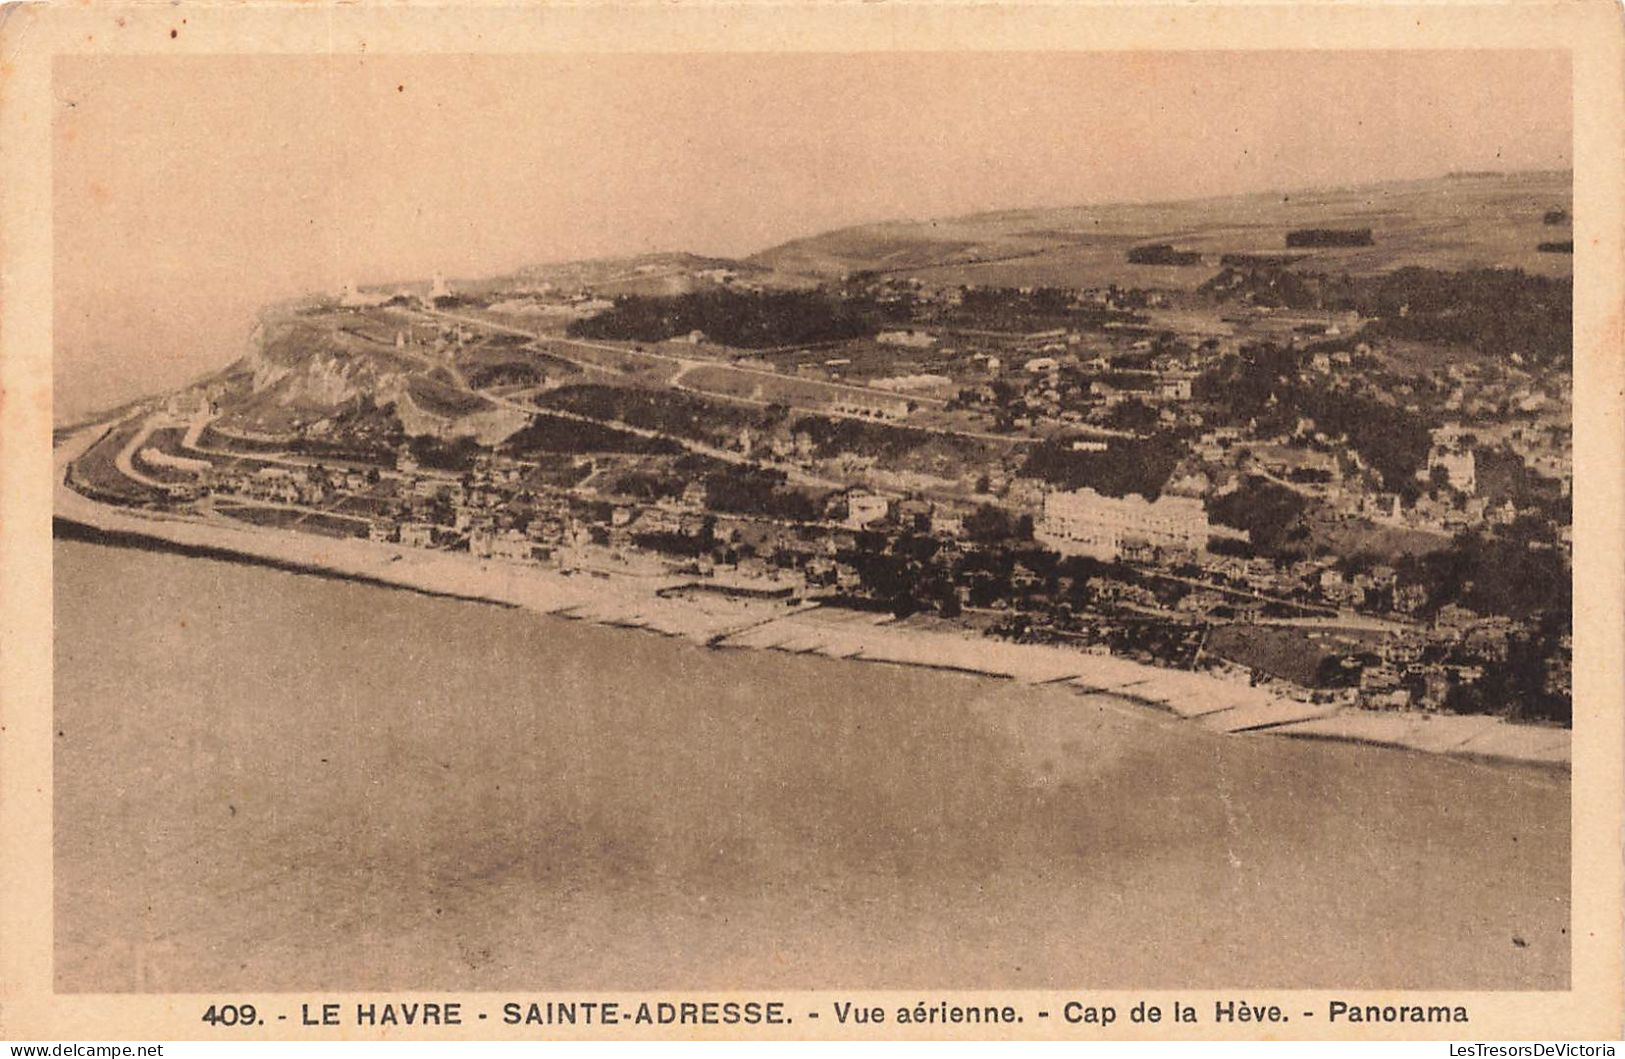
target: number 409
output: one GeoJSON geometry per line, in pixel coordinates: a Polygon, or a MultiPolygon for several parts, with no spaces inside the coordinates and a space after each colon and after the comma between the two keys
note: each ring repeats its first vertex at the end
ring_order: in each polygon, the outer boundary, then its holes
{"type": "Polygon", "coordinates": [[[220,1005],[210,1005],[200,1021],[213,1025],[225,1026],[248,1025],[258,1025],[257,1010],[252,1004],[222,1004],[220,1005]]]}

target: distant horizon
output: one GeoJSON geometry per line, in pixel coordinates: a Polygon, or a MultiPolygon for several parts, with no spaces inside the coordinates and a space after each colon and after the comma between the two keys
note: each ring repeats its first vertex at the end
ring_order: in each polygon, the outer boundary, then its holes
{"type": "MultiPolygon", "coordinates": [[[[1493,170],[1454,170],[1422,176],[1344,184],[1301,185],[1288,187],[1267,187],[1241,192],[1172,198],[1116,199],[1108,201],[1057,203],[980,210],[970,213],[861,220],[794,236],[736,255],[707,254],[681,245],[629,254],[609,254],[587,258],[537,259],[478,275],[446,276],[447,281],[490,279],[528,268],[688,254],[696,257],[743,261],[793,243],[832,234],[868,228],[920,225],[936,222],[961,222],[1007,215],[1125,207],[1186,204],[1281,195],[1328,193],[1457,179],[1490,179],[1498,177],[1526,177],[1567,174],[1572,179],[1572,167],[1493,170]]],[[[429,277],[397,278],[359,282],[359,288],[426,282],[429,277]]],[[[296,297],[312,296],[322,292],[314,289],[296,297]]]]}
{"type": "MultiPolygon", "coordinates": [[[[833,234],[869,228],[914,226],[938,222],[961,222],[1014,214],[1186,204],[1281,195],[1329,193],[1458,179],[1486,179],[1567,174],[1572,178],[1572,167],[1493,170],[1454,170],[1425,176],[1344,184],[1310,185],[1268,188],[1226,194],[1139,200],[1128,199],[998,208],[962,214],[862,220],[791,237],[741,253],[729,255],[707,253],[684,246],[654,248],[631,253],[611,253],[594,256],[526,260],[480,273],[444,274],[447,283],[500,279],[525,270],[583,264],[636,260],[644,258],[686,255],[698,258],[742,262],[788,245],[833,234]]],[[[431,283],[432,275],[402,275],[382,279],[355,277],[357,289],[366,290],[431,283]]],[[[268,308],[333,293],[331,288],[314,287],[265,303],[268,308]]]]}
{"type": "Polygon", "coordinates": [[[671,251],[734,259],[835,230],[1003,213],[1186,201],[1428,179],[1458,170],[1561,171],[1573,167],[1569,60],[1564,52],[1452,52],[704,54],[64,57],[54,67],[55,419],[170,388],[239,356],[259,308],[352,283],[375,285],[403,276],[491,277],[534,266],[671,251]]]}

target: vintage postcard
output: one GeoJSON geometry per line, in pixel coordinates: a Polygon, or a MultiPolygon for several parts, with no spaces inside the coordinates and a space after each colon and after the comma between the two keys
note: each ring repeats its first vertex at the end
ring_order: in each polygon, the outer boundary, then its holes
{"type": "Polygon", "coordinates": [[[1622,15],[1614,3],[1309,5],[13,6],[0,10],[0,592],[0,1038],[33,1039],[1113,1038],[1613,1039],[1621,1033],[1622,494],[1622,15]]]}

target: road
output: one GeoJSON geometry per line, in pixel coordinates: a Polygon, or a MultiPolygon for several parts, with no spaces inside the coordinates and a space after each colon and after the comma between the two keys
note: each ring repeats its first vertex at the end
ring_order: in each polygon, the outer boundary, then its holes
{"type": "Polygon", "coordinates": [[[154,431],[162,427],[172,425],[168,417],[161,413],[153,413],[146,418],[141,427],[115,457],[115,465],[119,472],[134,481],[145,486],[165,492],[170,488],[168,484],[148,476],[140,471],[134,466],[133,457],[146,442],[154,431]]]}
{"type": "MultiPolygon", "coordinates": [[[[614,420],[605,420],[556,409],[543,409],[488,392],[473,391],[458,372],[462,391],[531,417],[545,415],[590,425],[613,428],[647,439],[669,441],[697,454],[732,464],[759,466],[784,472],[789,481],[821,489],[840,490],[848,483],[813,474],[793,465],[753,459],[742,454],[700,442],[614,420]]],[[[215,417],[200,415],[190,423],[181,447],[206,456],[251,460],[305,469],[323,462],[317,459],[269,453],[245,453],[205,446],[200,443],[201,433],[215,417]]],[[[150,427],[137,435],[121,456],[119,470],[135,480],[160,488],[164,486],[140,475],[128,461],[128,456],[150,433],[150,427]]],[[[454,480],[459,476],[424,470],[420,474],[454,480]]],[[[400,477],[393,472],[383,471],[385,477],[400,477]]]]}
{"type": "Polygon", "coordinates": [[[1374,632],[1394,632],[1414,627],[1409,624],[1338,609],[1322,604],[1308,603],[1259,593],[1255,591],[1217,584],[1164,571],[1145,570],[1144,573],[1166,580],[1175,581],[1203,590],[1289,607],[1295,610],[1319,612],[1315,615],[1292,618],[1259,618],[1255,624],[1331,629],[1350,629],[1374,632]]]}
{"type": "MultiPolygon", "coordinates": [[[[674,365],[678,368],[672,383],[674,389],[714,399],[757,407],[786,403],[728,394],[689,385],[681,381],[682,376],[697,368],[719,368],[784,384],[826,389],[870,399],[903,400],[945,409],[948,402],[939,398],[903,395],[884,389],[823,380],[792,378],[775,371],[706,358],[682,356],[535,332],[522,328],[439,309],[419,309],[424,313],[468,325],[528,338],[534,342],[591,349],[627,357],[643,357],[674,365]]],[[[899,424],[911,429],[939,435],[1007,445],[1033,444],[1041,439],[911,423],[899,424]]],[[[868,423],[878,422],[873,417],[817,405],[792,406],[808,413],[868,423]]],[[[605,366],[592,361],[576,360],[550,349],[544,351],[571,361],[579,366],[602,372],[605,366]]],[[[1138,435],[1090,427],[1090,433],[1129,437],[1138,435]]]]}
{"type": "Polygon", "coordinates": [[[438,309],[421,309],[426,313],[464,323],[530,338],[534,341],[543,341],[600,350],[623,355],[648,357],[678,364],[684,371],[703,366],[722,367],[735,372],[754,375],[782,383],[792,381],[797,384],[828,389],[857,396],[892,400],[909,399],[922,404],[945,406],[947,401],[939,398],[918,397],[906,398],[889,390],[852,384],[808,379],[789,379],[781,373],[768,369],[699,357],[684,357],[669,353],[630,349],[623,346],[528,331],[524,329],[438,309]]]}
{"type": "MultiPolygon", "coordinates": [[[[847,483],[815,475],[791,464],[782,464],[756,459],[693,439],[634,425],[617,420],[596,418],[559,409],[541,408],[486,391],[474,391],[460,372],[455,372],[461,391],[480,397],[497,405],[532,417],[544,414],[571,421],[598,426],[605,426],[651,440],[662,440],[677,444],[694,453],[732,464],[762,466],[783,472],[789,481],[824,489],[843,489],[847,483]]],[[[456,316],[454,318],[478,324],[477,320],[456,316]]],[[[437,315],[453,315],[434,310],[437,315]]]]}

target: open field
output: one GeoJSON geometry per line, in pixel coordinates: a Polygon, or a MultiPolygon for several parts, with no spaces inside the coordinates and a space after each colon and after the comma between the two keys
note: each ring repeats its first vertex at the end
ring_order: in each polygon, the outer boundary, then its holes
{"type": "Polygon", "coordinates": [[[495,407],[489,400],[426,377],[414,376],[408,380],[407,391],[414,402],[426,411],[443,417],[454,418],[477,414],[495,407]]]}
{"type": "Polygon", "coordinates": [[[1365,520],[1343,520],[1312,518],[1307,522],[1313,547],[1334,554],[1368,554],[1389,565],[1404,557],[1424,554],[1448,547],[1451,541],[1449,536],[1406,527],[1381,524],[1365,520]]]}
{"type": "Polygon", "coordinates": [[[296,528],[303,532],[309,532],[338,537],[365,537],[368,523],[357,519],[335,515],[314,513],[300,509],[229,503],[216,503],[215,510],[231,518],[257,526],[282,529],[296,528]]]}
{"type": "Polygon", "coordinates": [[[1304,687],[1323,686],[1318,672],[1324,659],[1353,644],[1375,647],[1382,635],[1352,630],[1325,631],[1290,627],[1251,625],[1232,625],[1213,628],[1205,647],[1209,653],[1304,687]]]}
{"type": "Polygon", "coordinates": [[[372,519],[385,517],[394,507],[396,502],[382,497],[368,496],[348,496],[330,510],[335,514],[352,516],[363,519],[372,519]]]}
{"type": "Polygon", "coordinates": [[[762,371],[749,371],[718,365],[700,365],[685,372],[679,380],[683,386],[696,390],[766,403],[777,403],[812,410],[822,407],[839,410],[886,407],[894,409],[892,418],[899,417],[908,401],[936,404],[937,400],[894,394],[853,386],[778,375],[762,371]]]}
{"type": "Polygon", "coordinates": [[[867,339],[856,339],[804,348],[766,352],[758,355],[760,359],[787,373],[803,367],[828,373],[833,377],[856,383],[867,384],[877,379],[900,375],[935,372],[941,370],[954,361],[960,348],[973,347],[977,344],[944,338],[938,345],[927,348],[908,348],[867,339]]]}
{"type": "Polygon", "coordinates": [[[1313,250],[1294,267],[1310,271],[1368,273],[1412,265],[1449,269],[1508,266],[1547,276],[1570,275],[1571,257],[1538,252],[1538,243],[1568,236],[1568,227],[1543,224],[1548,209],[1568,209],[1572,198],[1571,175],[1565,172],[1432,179],[1362,187],[1164,203],[1107,205],[1049,210],[1020,210],[925,222],[864,226],[793,241],[752,256],[751,262],[823,275],[870,269],[940,284],[1103,286],[1109,284],[1191,290],[1216,273],[1223,253],[1283,253],[1287,231],[1308,227],[1372,228],[1374,246],[1313,250]],[[1130,246],[1164,242],[1202,254],[1203,264],[1190,267],[1130,265],[1125,258],[1130,246]]]}
{"type": "Polygon", "coordinates": [[[638,352],[632,349],[618,349],[608,345],[560,339],[555,341],[543,338],[536,343],[536,348],[547,356],[621,375],[631,376],[650,384],[668,382],[682,370],[682,364],[667,357],[638,352]]]}
{"type": "MultiPolygon", "coordinates": [[[[523,345],[489,342],[459,354],[457,361],[470,386],[476,389],[486,389],[501,386],[534,386],[550,381],[570,379],[582,375],[585,369],[573,362],[523,345]]],[[[519,336],[500,336],[517,340],[519,336]]]]}
{"type": "Polygon", "coordinates": [[[100,499],[123,504],[142,504],[161,499],[161,492],[127,477],[117,466],[115,461],[119,453],[142,428],[142,419],[133,418],[115,426],[72,464],[70,472],[75,486],[100,499]]]}
{"type": "Polygon", "coordinates": [[[187,453],[180,444],[186,431],[179,427],[165,427],[152,430],[147,440],[133,456],[132,461],[137,470],[148,477],[166,484],[190,484],[198,481],[198,471],[208,469],[210,461],[202,460],[196,453],[187,453]],[[164,457],[171,457],[175,462],[166,462],[164,457]],[[193,463],[204,465],[192,468],[193,463]],[[158,458],[150,458],[155,453],[158,458]]]}
{"type": "Polygon", "coordinates": [[[562,387],[537,396],[534,402],[539,408],[562,410],[600,420],[619,422],[719,446],[737,442],[743,429],[760,432],[774,424],[775,418],[765,410],[683,391],[639,386],[588,385],[562,387]]]}

